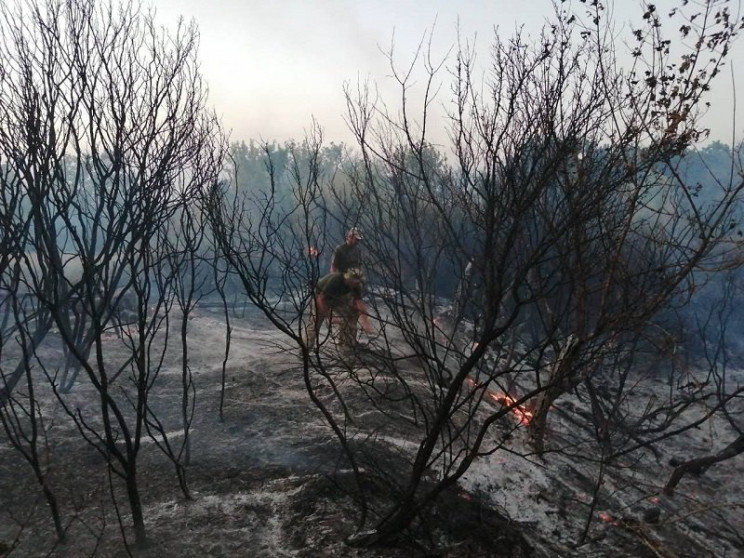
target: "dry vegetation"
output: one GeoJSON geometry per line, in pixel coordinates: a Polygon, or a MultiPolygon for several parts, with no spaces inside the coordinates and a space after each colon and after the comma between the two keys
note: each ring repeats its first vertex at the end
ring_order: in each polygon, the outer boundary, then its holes
{"type": "MultiPolygon", "coordinates": [[[[672,469],[668,462],[680,452],[709,451],[727,434],[709,425],[631,463],[620,464],[609,471],[596,509],[590,508],[597,467],[584,459],[572,460],[570,448],[576,446],[577,414],[589,412],[580,400],[562,403],[550,444],[566,450],[545,460],[519,457],[508,449],[478,460],[464,481],[443,496],[429,512],[427,529],[422,526],[397,545],[361,550],[349,547],[342,541],[353,532],[359,506],[353,501],[353,481],[330,431],[308,398],[303,384],[299,356],[257,316],[234,324],[233,354],[228,365],[223,423],[219,419],[222,322],[212,313],[200,310],[190,323],[190,334],[201,348],[193,354],[197,411],[192,433],[192,461],[186,472],[193,500],[182,497],[171,464],[148,438],[141,455],[140,474],[149,547],[143,550],[129,549],[137,556],[382,556],[725,556],[743,550],[744,509],[735,494],[744,466],[740,459],[710,470],[704,477],[685,479],[674,497],[662,496],[661,489],[672,469]],[[575,542],[590,515],[593,520],[587,544],[576,547],[575,542]]],[[[60,500],[67,541],[56,544],[53,523],[31,470],[20,466],[6,443],[1,447],[3,469],[0,481],[3,499],[0,539],[5,556],[126,556],[111,496],[106,461],[82,440],[53,397],[46,394],[43,405],[48,444],[46,460],[50,484],[60,500]]],[[[172,354],[151,395],[165,422],[172,425],[171,442],[178,442],[179,378],[177,358],[172,354]]],[[[365,422],[361,408],[367,398],[351,394],[358,384],[343,381],[343,374],[368,375],[370,361],[380,357],[376,351],[367,351],[331,366],[348,398],[355,406],[355,428],[372,433],[375,425],[365,422]]],[[[401,431],[377,436],[377,459],[391,461],[415,447],[416,439],[401,431]]],[[[96,396],[81,384],[69,397],[84,413],[96,396]]],[[[129,542],[133,540],[124,496],[115,478],[113,483],[129,542]]],[[[529,441],[524,427],[513,432],[512,448],[522,453],[529,441]]],[[[114,359],[119,341],[111,336],[106,352],[114,359]]],[[[503,432],[514,427],[512,418],[498,426],[503,432]]],[[[331,361],[338,356],[330,346],[323,354],[331,361]]],[[[418,374],[413,362],[406,373],[418,374]]]]}

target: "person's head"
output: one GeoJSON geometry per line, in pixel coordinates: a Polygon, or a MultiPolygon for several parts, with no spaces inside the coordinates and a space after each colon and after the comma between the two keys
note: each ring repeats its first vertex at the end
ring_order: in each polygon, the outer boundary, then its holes
{"type": "Polygon", "coordinates": [[[353,245],[358,241],[363,240],[363,235],[361,231],[358,227],[353,227],[346,233],[346,240],[347,244],[353,245]]]}

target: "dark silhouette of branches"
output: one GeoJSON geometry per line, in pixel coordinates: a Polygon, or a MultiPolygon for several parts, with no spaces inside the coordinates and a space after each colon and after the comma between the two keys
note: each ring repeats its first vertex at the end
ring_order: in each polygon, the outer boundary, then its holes
{"type": "MultiPolygon", "coordinates": [[[[151,15],[132,3],[121,6],[82,0],[65,3],[28,2],[15,11],[5,5],[2,9],[1,75],[0,156],[3,166],[2,190],[19,199],[11,219],[14,230],[21,231],[12,254],[17,258],[18,286],[40,309],[32,319],[17,325],[25,329],[29,353],[36,354],[54,326],[71,363],[82,371],[85,383],[95,390],[98,409],[94,419],[68,402],[64,394],[79,377],[40,357],[37,362],[82,436],[105,457],[114,477],[124,481],[137,545],[145,544],[145,530],[137,473],[137,459],[144,430],[161,426],[148,398],[160,369],[167,342],[156,348],[153,341],[169,334],[163,327],[173,280],[155,281],[166,247],[160,242],[167,224],[176,217],[180,204],[197,204],[221,168],[222,137],[216,119],[205,109],[205,90],[196,62],[197,29],[180,24],[171,35],[157,27],[151,15]],[[106,358],[109,328],[115,327],[131,356],[116,364],[106,358]]],[[[9,397],[19,376],[29,367],[19,365],[4,382],[5,397],[9,397]]]]}
{"type": "Polygon", "coordinates": [[[708,308],[707,313],[703,313],[698,326],[698,334],[704,345],[704,357],[708,364],[708,374],[703,377],[689,376],[682,387],[688,399],[707,401],[707,415],[711,417],[720,417],[725,426],[728,443],[720,449],[707,455],[692,457],[676,464],[675,468],[664,488],[664,494],[672,495],[679,482],[687,475],[701,476],[713,465],[735,458],[744,453],[744,424],[741,419],[742,408],[741,403],[744,396],[744,387],[739,379],[731,371],[731,355],[727,339],[731,334],[729,329],[736,306],[735,300],[740,285],[736,273],[728,273],[716,283],[718,290],[718,300],[708,308]]]}
{"type": "MultiPolygon", "coordinates": [[[[473,52],[465,45],[456,50],[451,68],[431,58],[424,41],[413,65],[400,70],[389,52],[392,77],[401,88],[397,106],[374,96],[370,84],[347,88],[348,121],[360,151],[324,182],[317,134],[305,145],[307,166],[292,166],[292,154],[280,162],[270,145],[264,145],[266,176],[259,186],[241,181],[214,184],[207,209],[216,242],[249,299],[299,348],[307,391],[341,444],[342,464],[353,472],[360,507],[359,530],[348,542],[361,547],[417,534],[434,502],[467,473],[476,459],[502,450],[550,459],[549,418],[559,399],[573,393],[589,403],[590,412],[573,418],[578,427],[572,454],[600,464],[594,492],[600,494],[604,471],[623,457],[694,426],[681,417],[695,403],[670,390],[668,401],[645,399],[644,389],[678,342],[664,326],[664,314],[685,306],[695,291],[699,272],[734,268],[737,244],[731,233],[743,184],[737,175],[716,183],[701,198],[699,185],[687,183],[679,167],[685,153],[707,134],[699,125],[699,113],[739,26],[724,8],[703,5],[699,15],[674,12],[673,16],[706,24],[683,31],[700,38],[676,61],[664,24],[650,7],[640,20],[630,49],[636,63],[628,72],[619,68],[605,4],[592,3],[583,14],[557,3],[555,17],[538,38],[494,36],[488,68],[482,75],[473,52]],[[379,328],[367,345],[349,353],[334,347],[333,323],[317,346],[302,342],[311,291],[324,251],[323,235],[353,225],[365,230],[370,310],[379,328]],[[452,162],[428,139],[445,69],[450,71],[452,100],[448,123],[452,162]],[[424,80],[415,81],[417,63],[424,69],[424,80]]],[[[673,361],[664,371],[673,381],[683,372],[673,361]]]]}
{"type": "Polygon", "coordinates": [[[426,74],[415,119],[412,71],[393,72],[401,88],[400,109],[392,109],[362,89],[347,92],[350,124],[360,145],[365,166],[358,176],[348,212],[359,211],[359,224],[373,233],[367,244],[388,299],[385,314],[423,366],[426,398],[404,373],[395,376],[414,407],[420,442],[403,469],[387,473],[392,500],[370,529],[352,539],[359,545],[391,540],[407,529],[442,491],[459,479],[478,455],[499,450],[506,442],[494,426],[509,411],[529,412],[528,426],[534,452],[545,453],[549,416],[559,398],[572,392],[588,399],[593,413],[585,417],[599,445],[602,467],[618,457],[633,437],[647,441],[652,423],[658,435],[670,427],[689,403],[675,399],[633,407],[642,396],[643,369],[632,363],[652,346],[662,347],[668,338],[655,320],[663,310],[685,305],[694,291],[695,271],[728,268],[735,245],[729,232],[743,184],[738,177],[721,183],[701,201],[697,185],[685,182],[678,170],[680,156],[706,133],[698,125],[699,109],[739,24],[728,17],[712,18],[714,8],[705,5],[698,17],[713,27],[693,32],[716,38],[699,42],[678,62],[672,59],[659,17],[650,11],[636,34],[636,64],[628,74],[618,68],[604,5],[595,2],[586,18],[557,6],[555,18],[534,43],[519,35],[505,41],[497,33],[483,88],[473,52],[463,47],[454,56],[450,137],[455,160],[451,167],[437,164],[426,136],[428,111],[439,75],[424,49],[420,59],[426,74]],[[457,305],[452,310],[436,306],[445,273],[461,278],[457,305]],[[409,269],[415,270],[418,289],[412,292],[401,279],[409,269]],[[494,397],[507,402],[505,407],[490,408],[494,397]],[[436,471],[436,482],[424,482],[429,471],[436,471]]]}

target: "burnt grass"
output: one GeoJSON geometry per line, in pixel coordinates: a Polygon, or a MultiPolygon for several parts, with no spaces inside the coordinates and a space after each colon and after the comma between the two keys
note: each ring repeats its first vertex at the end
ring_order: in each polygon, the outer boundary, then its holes
{"type": "MultiPolygon", "coordinates": [[[[51,392],[43,395],[46,432],[43,452],[48,482],[59,503],[66,540],[57,541],[49,509],[30,467],[2,436],[0,440],[0,556],[113,557],[295,556],[300,557],[333,556],[407,557],[412,556],[532,556],[532,548],[518,528],[476,496],[461,489],[450,489],[431,509],[423,510],[415,529],[385,547],[353,548],[344,541],[354,533],[360,512],[351,477],[345,469],[338,445],[305,391],[297,352],[277,344],[277,335],[266,328],[235,327],[233,354],[227,369],[223,416],[220,420],[221,344],[207,336],[220,337],[216,321],[206,314],[191,321],[193,336],[203,338],[202,348],[194,350],[190,362],[196,390],[196,404],[191,433],[191,460],[186,470],[189,498],[180,489],[174,466],[152,442],[143,442],[138,460],[138,476],[149,543],[145,549],[135,548],[128,503],[121,479],[111,474],[104,457],[84,441],[51,392]]],[[[178,431],[181,395],[179,361],[168,359],[151,393],[151,403],[169,430],[178,431]]],[[[96,396],[82,377],[69,396],[72,406],[94,415],[96,396]]],[[[381,446],[376,459],[396,459],[381,446]]],[[[113,338],[109,349],[113,359],[121,348],[113,338]]],[[[49,350],[59,356],[52,338],[49,350]]],[[[175,435],[171,440],[176,446],[182,439],[175,435]]]]}
{"type": "MultiPolygon", "coordinates": [[[[354,483],[338,443],[307,394],[297,349],[286,345],[279,334],[255,317],[233,323],[232,349],[225,376],[224,406],[220,414],[224,326],[217,314],[202,309],[188,325],[193,342],[190,359],[196,397],[191,434],[191,458],[186,470],[189,498],[180,489],[174,466],[146,435],[138,459],[138,476],[149,546],[135,549],[129,508],[121,479],[111,474],[103,455],[87,444],[51,393],[41,393],[46,434],[43,451],[48,483],[57,498],[66,535],[64,543],[57,541],[48,508],[31,468],[0,434],[0,556],[17,557],[212,557],[390,557],[661,556],[715,556],[698,541],[723,535],[730,537],[729,546],[741,544],[741,537],[722,528],[742,515],[701,517],[701,513],[672,500],[660,503],[662,523],[639,521],[647,507],[595,527],[586,545],[575,547],[576,533],[582,529],[589,506],[575,495],[592,491],[596,473],[581,463],[552,461],[556,472],[547,489],[536,487],[528,466],[511,472],[525,475],[527,489],[522,493],[497,471],[487,486],[467,491],[461,484],[452,488],[421,514],[411,529],[389,545],[355,549],[344,541],[358,530],[361,509],[354,483]],[[494,491],[530,505],[550,507],[541,522],[512,520],[488,498],[494,491]],[[693,514],[697,521],[685,523],[693,514]]],[[[180,444],[181,369],[174,341],[149,399],[175,447],[180,444]]],[[[96,395],[82,378],[67,398],[72,407],[95,417],[96,395]]],[[[389,471],[401,457],[402,451],[382,442],[364,445],[370,462],[384,463],[389,471]]],[[[387,491],[371,477],[361,477],[374,509],[384,508],[387,491]]],[[[640,479],[651,484],[670,474],[663,461],[670,455],[663,453],[640,479]]],[[[713,502],[727,477],[704,476],[700,485],[713,502]]],[[[372,412],[354,426],[381,430],[388,427],[372,412]]],[[[363,397],[354,397],[357,381],[340,384],[350,405],[362,405],[363,397]]],[[[122,357],[121,343],[112,337],[106,350],[112,361],[122,357]]],[[[364,374],[374,367],[362,357],[347,372],[364,374]]],[[[404,429],[386,432],[394,438],[419,443],[404,429]]],[[[555,419],[556,428],[569,415],[567,403],[555,419]]],[[[732,478],[740,478],[741,465],[725,469],[732,478]]],[[[58,358],[58,349],[50,339],[49,358],[58,358]]],[[[633,477],[625,483],[636,489],[640,478],[633,477]]],[[[415,374],[416,361],[411,361],[405,373],[415,374]]],[[[569,422],[566,431],[576,431],[569,422]]]]}

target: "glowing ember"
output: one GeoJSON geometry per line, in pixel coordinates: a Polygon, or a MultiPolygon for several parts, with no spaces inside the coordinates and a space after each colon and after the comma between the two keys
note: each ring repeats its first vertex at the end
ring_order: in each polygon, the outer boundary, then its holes
{"type": "Polygon", "coordinates": [[[604,521],[613,525],[619,525],[619,521],[615,519],[608,513],[603,511],[598,514],[599,518],[603,521],[604,521]]]}
{"type": "Polygon", "coordinates": [[[499,394],[489,391],[488,396],[495,401],[502,403],[504,406],[509,407],[514,415],[518,418],[521,423],[525,425],[529,423],[533,416],[532,412],[517,405],[512,397],[504,393],[499,394]]]}
{"type": "MultiPolygon", "coordinates": [[[[516,404],[516,399],[505,393],[499,393],[489,390],[487,390],[486,394],[488,398],[505,406],[508,407],[521,424],[526,425],[530,422],[533,417],[532,411],[516,404]]],[[[467,382],[473,388],[478,388],[478,383],[468,377],[467,382]]]]}

